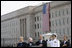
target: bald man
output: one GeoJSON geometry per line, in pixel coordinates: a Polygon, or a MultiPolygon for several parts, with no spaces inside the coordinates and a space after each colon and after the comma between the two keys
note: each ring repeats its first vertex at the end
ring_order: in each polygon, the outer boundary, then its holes
{"type": "Polygon", "coordinates": [[[47,41],[43,40],[42,34],[41,36],[40,34],[39,39],[36,43],[36,45],[37,45],[41,47],[46,47],[46,42],[47,41]]]}

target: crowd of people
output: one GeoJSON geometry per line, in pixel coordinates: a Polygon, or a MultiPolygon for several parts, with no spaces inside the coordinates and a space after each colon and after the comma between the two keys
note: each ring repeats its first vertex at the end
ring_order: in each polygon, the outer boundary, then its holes
{"type": "Polygon", "coordinates": [[[62,41],[58,40],[56,35],[54,34],[51,36],[50,37],[48,40],[43,40],[43,39],[42,35],[39,36],[39,40],[36,42],[35,43],[31,37],[29,37],[28,42],[29,43],[25,42],[24,41],[24,40],[22,36],[20,38],[19,42],[17,43],[17,47],[36,47],[34,46],[39,47],[70,47],[70,42],[68,40],[67,36],[64,36],[64,40],[62,41]]]}

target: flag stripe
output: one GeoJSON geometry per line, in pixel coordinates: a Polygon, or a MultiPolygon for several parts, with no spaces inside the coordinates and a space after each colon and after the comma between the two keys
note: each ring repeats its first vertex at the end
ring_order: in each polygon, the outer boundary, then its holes
{"type": "Polygon", "coordinates": [[[49,16],[50,12],[49,14],[50,7],[48,6],[51,4],[44,4],[43,9],[43,32],[46,32],[50,30],[49,26],[50,28],[49,23],[50,21],[49,16]]]}

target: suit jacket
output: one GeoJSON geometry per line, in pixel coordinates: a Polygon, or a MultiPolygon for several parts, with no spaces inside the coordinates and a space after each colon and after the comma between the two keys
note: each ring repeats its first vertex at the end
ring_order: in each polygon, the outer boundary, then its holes
{"type": "Polygon", "coordinates": [[[21,42],[23,43],[19,43],[18,42],[17,47],[27,47],[27,43],[25,42],[21,42]]]}
{"type": "MultiPolygon", "coordinates": [[[[66,44],[68,45],[63,47],[70,47],[70,42],[68,41],[66,41],[65,44],[66,44]]],[[[64,42],[65,41],[61,42],[61,48],[64,44],[64,42]]]]}
{"type": "Polygon", "coordinates": [[[36,43],[36,45],[44,44],[43,45],[42,47],[47,47],[47,44],[45,40],[42,40],[42,44],[39,39],[36,43]]]}
{"type": "Polygon", "coordinates": [[[28,47],[31,47],[35,45],[33,42],[29,42],[28,45],[28,47]]]}

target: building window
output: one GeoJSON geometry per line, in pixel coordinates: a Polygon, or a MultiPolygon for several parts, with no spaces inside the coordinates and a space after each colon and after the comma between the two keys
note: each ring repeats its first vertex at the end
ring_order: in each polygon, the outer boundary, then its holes
{"type": "Polygon", "coordinates": [[[53,27],[54,25],[54,21],[53,20],[51,24],[52,24],[53,27]]]}
{"type": "Polygon", "coordinates": [[[69,24],[69,18],[67,18],[67,24],[69,24]]]}
{"type": "Polygon", "coordinates": [[[57,27],[57,20],[55,20],[56,25],[57,27]]]}
{"type": "Polygon", "coordinates": [[[56,34],[58,32],[56,28],[56,34]]]}
{"type": "Polygon", "coordinates": [[[69,31],[70,37],[71,35],[71,28],[70,26],[69,31]]]}
{"type": "Polygon", "coordinates": [[[65,34],[65,28],[63,28],[63,34],[65,34]]]}
{"type": "Polygon", "coordinates": [[[61,27],[61,19],[59,19],[59,24],[61,27]]]}
{"type": "Polygon", "coordinates": [[[69,19],[69,23],[71,24],[71,16],[69,19]]]}
{"type": "Polygon", "coordinates": [[[53,12],[52,11],[51,18],[55,17],[54,16],[53,12]]]}
{"type": "Polygon", "coordinates": [[[38,30],[39,28],[39,24],[37,24],[38,30]]]}
{"type": "Polygon", "coordinates": [[[35,33],[35,38],[36,36],[36,31],[35,33]]]}
{"type": "Polygon", "coordinates": [[[57,19],[57,26],[59,26],[59,21],[57,19]]]}
{"type": "Polygon", "coordinates": [[[55,11],[55,15],[57,18],[57,11],[55,11]]]}
{"type": "Polygon", "coordinates": [[[35,25],[35,30],[36,28],[36,23],[35,25]]]}
{"type": "Polygon", "coordinates": [[[66,12],[68,16],[68,8],[66,8],[66,12]]]}
{"type": "Polygon", "coordinates": [[[17,26],[17,22],[16,20],[16,24],[17,26]]]}
{"type": "Polygon", "coordinates": [[[64,16],[64,9],[62,9],[62,12],[64,16]]]}
{"type": "Polygon", "coordinates": [[[59,30],[59,34],[61,35],[61,27],[59,30]]]}
{"type": "Polygon", "coordinates": [[[59,18],[59,24],[61,27],[61,20],[59,18]]]}
{"type": "Polygon", "coordinates": [[[24,32],[24,19],[20,19],[20,35],[23,36],[25,36],[22,34],[26,34],[24,32]]]}
{"type": "Polygon", "coordinates": [[[38,33],[38,38],[39,36],[39,31],[38,33]]]}
{"type": "Polygon", "coordinates": [[[14,27],[15,25],[15,20],[14,22],[14,27]]]}
{"type": "Polygon", "coordinates": [[[17,29],[16,27],[16,31],[17,33],[17,29]]]}
{"type": "Polygon", "coordinates": [[[67,26],[67,32],[69,36],[69,28],[67,26]]]}
{"type": "Polygon", "coordinates": [[[35,18],[35,23],[36,21],[36,16],[35,18]]]}
{"type": "Polygon", "coordinates": [[[13,27],[13,23],[12,21],[12,25],[13,27]]]}
{"type": "Polygon", "coordinates": [[[39,21],[39,17],[37,17],[37,21],[39,21]]]}
{"type": "Polygon", "coordinates": [[[71,8],[69,8],[69,13],[71,16],[71,8]]]}
{"type": "Polygon", "coordinates": [[[65,25],[65,20],[64,22],[65,18],[63,18],[63,25],[65,25]]]}
{"type": "Polygon", "coordinates": [[[9,24],[9,27],[13,26],[12,25],[11,21],[9,24]]]}
{"type": "Polygon", "coordinates": [[[61,16],[60,13],[60,9],[59,12],[59,16],[61,16]]]}
{"type": "Polygon", "coordinates": [[[41,17],[40,15],[40,19],[41,21],[41,17]]]}
{"type": "Polygon", "coordinates": [[[40,27],[41,29],[41,25],[40,23],[40,27]]]}

